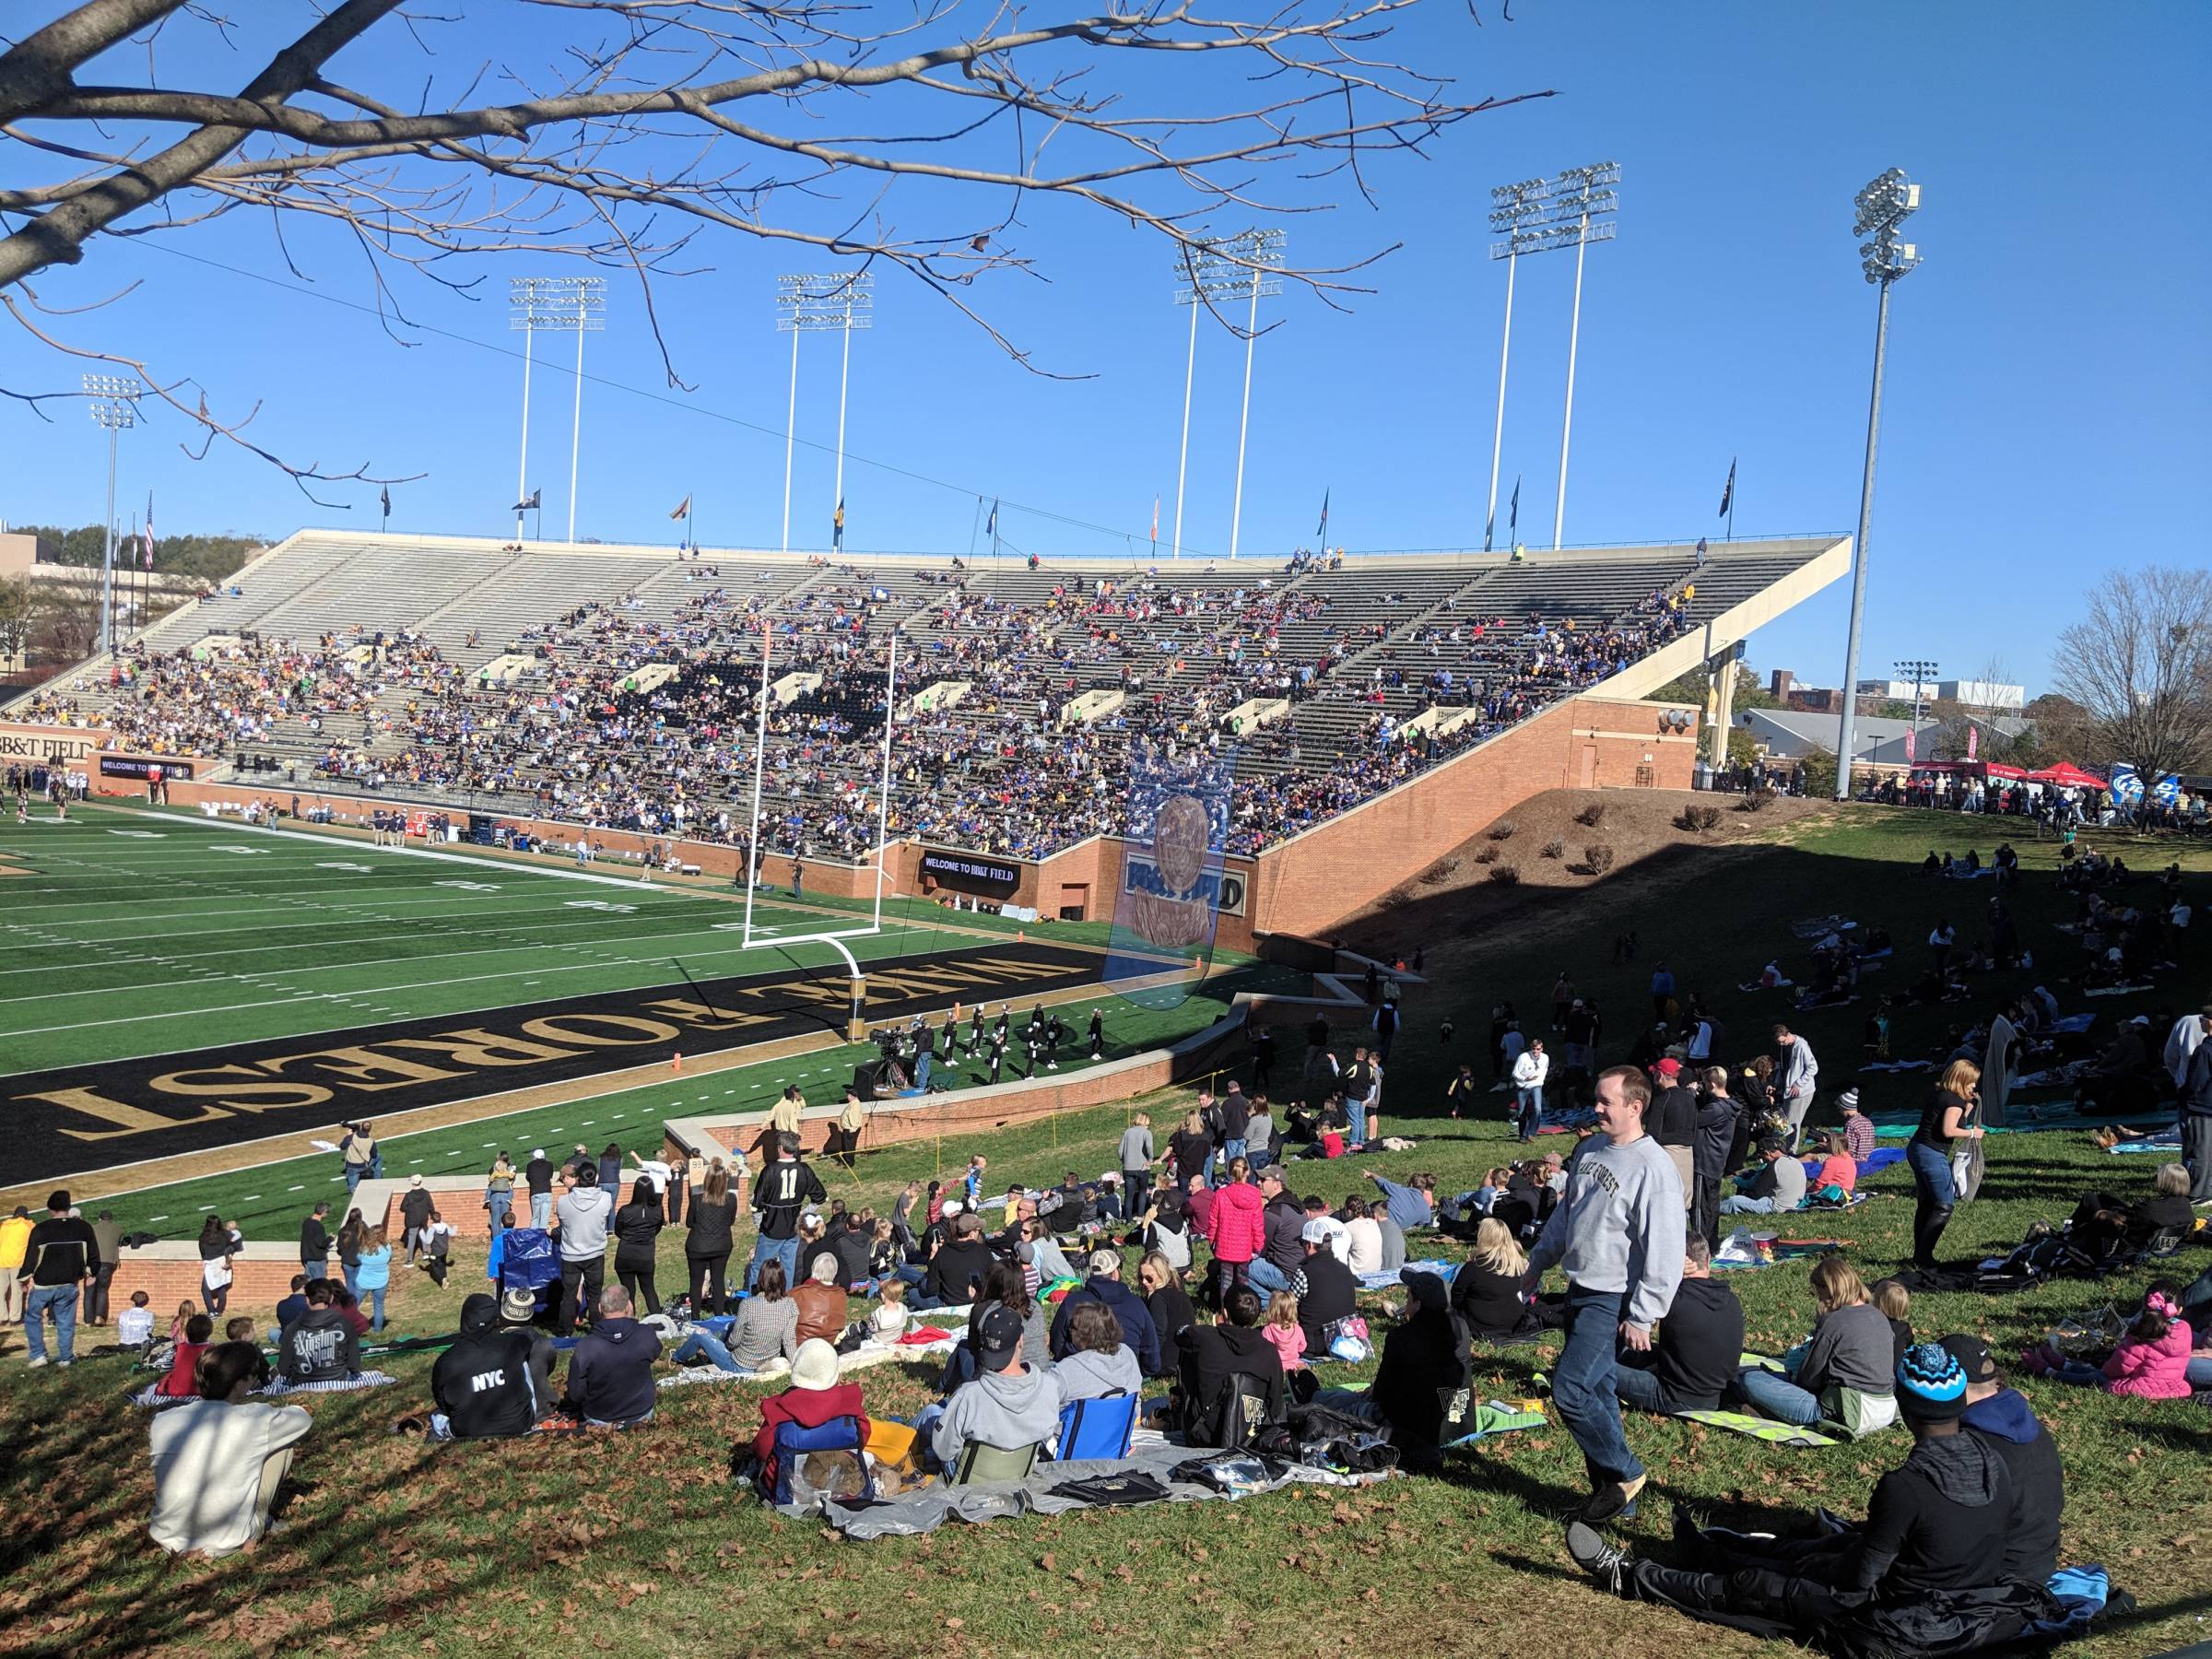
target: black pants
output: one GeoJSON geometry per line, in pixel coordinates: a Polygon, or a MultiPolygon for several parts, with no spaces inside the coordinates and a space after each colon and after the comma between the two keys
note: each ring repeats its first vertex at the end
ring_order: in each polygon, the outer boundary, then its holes
{"type": "Polygon", "coordinates": [[[718,1314],[724,1311],[726,1300],[725,1277],[730,1254],[724,1253],[713,1256],[693,1256],[688,1258],[689,1280],[689,1295],[695,1318],[710,1313],[718,1314]]]}
{"type": "Polygon", "coordinates": [[[212,1318],[220,1318],[226,1312],[229,1287],[227,1283],[221,1287],[210,1288],[203,1285],[203,1300],[206,1312],[212,1318]]]}
{"type": "Polygon", "coordinates": [[[88,1322],[97,1324],[108,1324],[110,1289],[117,1264],[104,1261],[99,1264],[94,1282],[86,1293],[84,1300],[88,1322]]]}
{"type": "Polygon", "coordinates": [[[594,1315],[605,1280],[605,1260],[603,1256],[594,1256],[580,1261],[563,1260],[561,1265],[562,1302],[560,1323],[562,1335],[573,1335],[580,1316],[587,1312],[594,1315]]]}
{"type": "Polygon", "coordinates": [[[435,1284],[441,1288],[446,1284],[450,1265],[450,1257],[443,1253],[433,1253],[426,1257],[426,1269],[435,1284]]]}
{"type": "Polygon", "coordinates": [[[646,1312],[658,1313],[661,1310],[653,1268],[636,1269],[618,1265],[617,1274],[622,1288],[629,1293],[634,1305],[641,1305],[646,1312]]]}
{"type": "Polygon", "coordinates": [[[1710,1244],[1717,1244],[1721,1177],[1717,1174],[1708,1175],[1700,1171],[1694,1176],[1690,1223],[1710,1244]]]}
{"type": "Polygon", "coordinates": [[[680,1225],[682,1221],[686,1183],[681,1180],[671,1182],[665,1194],[665,1213],[667,1225],[680,1225]]]}
{"type": "Polygon", "coordinates": [[[1226,1311],[1229,1297],[1235,1288],[1249,1284],[1250,1261],[1229,1262],[1217,1257],[1213,1260],[1210,1277],[1213,1284],[1214,1304],[1219,1310],[1226,1311]]]}

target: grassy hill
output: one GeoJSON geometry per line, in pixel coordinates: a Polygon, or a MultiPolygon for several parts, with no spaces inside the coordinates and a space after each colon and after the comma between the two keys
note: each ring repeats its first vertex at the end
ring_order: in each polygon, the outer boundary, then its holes
{"type": "MultiPolygon", "coordinates": [[[[293,1529],[229,1563],[171,1562],[144,1540],[151,1488],[143,1417],[119,1402],[125,1382],[113,1361],[26,1375],[0,1357],[1,1500],[17,1522],[0,1556],[0,1652],[511,1653],[563,1646],[650,1653],[1150,1654],[1262,1646],[1270,1653],[1781,1653],[1792,1651],[1595,1594],[1559,1547],[1558,1513],[1581,1489],[1580,1456],[1558,1427],[1502,1438],[1455,1458],[1444,1479],[1397,1479],[1358,1492],[1304,1488],[1244,1501],[1032,1518],[859,1547],[764,1512],[727,1481],[728,1449],[757,1425],[759,1390],[744,1385],[668,1391],[650,1430],[610,1439],[432,1449],[384,1430],[427,1394],[427,1359],[398,1361],[399,1388],[316,1400],[293,1529]]],[[[1793,941],[1791,917],[1841,911],[1898,935],[1901,980],[1939,908],[1971,938],[1987,883],[1939,888],[1915,869],[1930,846],[1993,845],[1992,825],[1942,816],[1853,809],[1780,824],[1716,848],[1687,834],[1605,883],[1406,903],[1371,924],[1373,942],[1423,947],[1432,985],[1417,995],[1386,1085],[1385,1125],[1419,1140],[1417,1151],[1297,1170],[1297,1185],[1340,1200],[1367,1167],[1468,1186],[1509,1147],[1502,1115],[1455,1124],[1433,1106],[1461,1057],[1481,1065],[1490,1004],[1508,996],[1540,1028],[1550,982],[1563,967],[1609,1011],[1608,1053],[1627,1045],[1655,958],[1710,995],[1731,1030],[1730,1053],[1751,1053],[1784,999],[1733,988],[1793,941]],[[1642,941],[1636,963],[1610,963],[1612,939],[1632,926],[1642,941]]],[[[2139,1656],[2194,1641],[2212,1606],[2204,1562],[2212,1530],[2212,1413],[2188,1402],[2150,1406],[2029,1380],[2020,1385],[2058,1438],[2069,1481],[2065,1556],[2107,1563],[2144,1608],[2076,1653],[2139,1656]]],[[[1654,1477],[1631,1537],[1664,1553],[1672,1498],[1740,1524],[1787,1529],[1822,1505],[1857,1514],[1874,1477],[1904,1454],[1901,1432],[1832,1450],[1791,1452],[1657,1418],[1630,1418],[1629,1434],[1654,1477]]],[[[2109,1158],[2076,1131],[1993,1136],[1983,1200],[1959,1210],[1946,1252],[1961,1256],[2015,1241],[2034,1219],[2063,1218],[2084,1189],[2144,1190],[2151,1159],[2109,1158]]],[[[1925,1297],[1912,1312],[1920,1335],[1979,1331],[2006,1361],[2065,1313],[2141,1296],[2145,1274],[2099,1285],[2062,1284],[2011,1298],[1925,1297]]],[[[1921,1053],[2011,984],[2047,981],[2072,1009],[2051,847],[2015,838],[2029,874],[2019,906],[2039,968],[1899,1020],[1898,1052],[1921,1053]]],[[[995,1178],[1036,1183],[1107,1168],[1126,1111],[1109,1107],[981,1140],[995,1178]]],[[[1785,1236],[1841,1233],[1867,1277],[1891,1270],[1908,1249],[1911,1184],[1898,1170],[1875,1179],[1876,1201],[1843,1218],[1783,1218],[1785,1236]]],[[[1736,1275],[1753,1346],[1778,1349],[1802,1335],[1812,1315],[1802,1266],[1736,1275]]],[[[392,1303],[401,1331],[447,1330],[477,1266],[465,1262],[447,1288],[399,1275],[392,1303]]],[[[1792,1021],[1815,1043],[1831,1092],[1854,1061],[1864,1006],[1792,1021]]],[[[935,1166],[934,1148],[873,1154],[841,1192],[879,1204],[935,1166]]],[[[908,1415],[929,1396],[925,1367],[861,1373],[871,1411],[908,1415]]],[[[1477,1386],[1490,1395],[1529,1394],[1546,1349],[1485,1356],[1477,1386]]],[[[2206,986],[2204,948],[2144,1006],[2195,1002],[2206,986]]],[[[1916,1103],[1919,1083],[1866,1088],[1877,1111],[1916,1103]]],[[[2183,855],[2200,901],[2212,859],[2183,855]]],[[[677,1281],[674,1240],[664,1250],[663,1288],[677,1281]]],[[[2192,1275],[2212,1262],[2201,1249],[2176,1264],[2192,1275]]],[[[2132,1016],[2136,1003],[2085,1005],[2132,1016]]]]}

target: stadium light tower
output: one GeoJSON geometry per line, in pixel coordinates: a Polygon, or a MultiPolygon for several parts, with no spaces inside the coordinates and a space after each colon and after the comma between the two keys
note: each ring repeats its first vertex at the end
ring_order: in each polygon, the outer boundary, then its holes
{"type": "Polygon", "coordinates": [[[1550,182],[1536,178],[1492,189],[1491,229],[1507,240],[1491,244],[1490,257],[1507,262],[1507,281],[1497,411],[1486,519],[1485,550],[1488,552],[1492,540],[1500,471],[1516,265],[1524,232],[1539,223],[1550,182]]]}
{"type": "Polygon", "coordinates": [[[86,373],[81,379],[93,421],[108,432],[107,500],[100,628],[102,652],[112,652],[114,645],[114,563],[116,548],[115,496],[118,432],[135,426],[136,401],[145,389],[135,378],[86,373]]]}
{"type": "Polygon", "coordinates": [[[792,335],[791,381],[786,431],[786,460],[782,517],[782,547],[787,552],[790,547],[790,513],[795,429],[796,388],[800,335],[812,332],[840,331],[845,335],[841,380],[835,490],[837,508],[842,507],[846,414],[852,331],[872,327],[873,276],[865,271],[849,274],[787,274],[778,278],[777,327],[792,335]]]}
{"type": "Polygon", "coordinates": [[[1893,672],[1900,680],[1910,678],[1913,686],[1913,707],[1911,724],[1912,740],[1911,759],[1917,762],[1922,759],[1918,752],[1918,738],[1922,711],[1924,686],[1934,683],[1940,673],[1939,663],[1931,659],[1901,659],[1894,662],[1893,672]]]}
{"type": "Polygon", "coordinates": [[[1891,168],[1872,181],[1855,197],[1854,234],[1867,239],[1859,247],[1865,281],[1878,288],[1877,323],[1869,414],[1842,685],[1845,690],[1840,720],[1835,799],[1847,800],[1851,795],[1852,747],[1854,739],[1855,686],[1867,564],[1867,544],[1875,475],[1890,288],[1922,263],[1915,244],[1900,241],[1900,227],[1920,206],[1921,186],[1910,182],[1901,170],[1891,168]]]}
{"type": "Polygon", "coordinates": [[[1171,559],[1180,557],[1187,468],[1187,458],[1199,311],[1222,297],[1218,284],[1224,273],[1210,246],[1187,250],[1174,268],[1179,280],[1174,298],[1176,303],[1189,308],[1190,321],[1174,520],[1171,559]]]}
{"type": "Polygon", "coordinates": [[[1214,264],[1222,300],[1248,299],[1249,308],[1245,335],[1247,347],[1229,555],[1233,561],[1238,554],[1257,312],[1258,299],[1280,293],[1280,282],[1272,273],[1284,260],[1285,231],[1277,228],[1253,228],[1227,241],[1214,264]]]}
{"type": "Polygon", "coordinates": [[[1610,217],[1618,208],[1618,194],[1612,188],[1621,176],[1617,163],[1609,162],[1565,170],[1559,176],[1552,200],[1558,210],[1558,240],[1549,245],[1574,245],[1577,253],[1560,456],[1555,501],[1554,550],[1561,547],[1579,332],[1579,317],[1585,251],[1590,242],[1612,239],[1616,226],[1610,217]],[[1571,214],[1574,219],[1571,227],[1564,221],[1571,214]]]}
{"type": "Polygon", "coordinates": [[[513,277],[510,279],[511,329],[525,333],[525,346],[518,466],[516,543],[524,541],[524,513],[521,504],[528,500],[527,456],[531,378],[535,331],[555,329],[559,305],[558,294],[560,279],[546,277],[513,277]]]}
{"type": "Polygon", "coordinates": [[[602,277],[580,276],[560,279],[561,326],[576,333],[575,395],[571,451],[571,480],[567,538],[571,546],[576,540],[576,514],[580,471],[581,409],[583,386],[583,345],[585,334],[605,329],[606,284],[602,277]]]}

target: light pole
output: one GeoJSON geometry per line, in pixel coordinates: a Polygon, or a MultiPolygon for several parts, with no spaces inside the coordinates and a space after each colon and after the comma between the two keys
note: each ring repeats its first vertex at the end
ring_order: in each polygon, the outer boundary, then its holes
{"type": "Polygon", "coordinates": [[[1900,170],[1891,168],[1868,183],[1854,199],[1854,234],[1871,239],[1860,244],[1864,277],[1878,288],[1877,324],[1867,433],[1842,685],[1846,688],[1840,722],[1835,799],[1849,800],[1855,709],[1855,683],[1865,585],[1872,496],[1874,486],[1890,287],[1921,263],[1915,244],[1901,241],[1898,233],[1902,222],[1920,206],[1921,187],[1910,182],[1900,170]]]}
{"type": "Polygon", "coordinates": [[[525,334],[525,346],[519,450],[515,541],[519,544],[524,539],[524,512],[521,504],[528,500],[527,458],[531,375],[535,331],[556,327],[554,320],[558,304],[554,294],[558,279],[540,277],[511,277],[510,282],[510,328],[525,334]]]}
{"type": "Polygon", "coordinates": [[[1507,282],[1493,453],[1486,515],[1485,551],[1491,549],[1500,470],[1516,264],[1523,232],[1539,222],[1549,185],[1547,180],[1537,179],[1493,188],[1490,228],[1507,240],[1491,245],[1490,258],[1506,260],[1507,282]]]}
{"type": "Polygon", "coordinates": [[[790,512],[795,428],[796,387],[800,334],[838,330],[844,337],[841,379],[835,487],[837,506],[842,506],[847,397],[852,331],[872,327],[872,274],[865,272],[847,274],[787,274],[778,278],[777,327],[793,335],[782,519],[782,547],[787,552],[790,547],[790,512]]]}
{"type": "Polygon", "coordinates": [[[576,539],[576,515],[580,472],[581,412],[583,385],[583,346],[585,334],[605,329],[606,291],[604,278],[582,276],[561,279],[565,326],[573,329],[577,337],[574,410],[571,450],[571,477],[567,540],[572,546],[576,539]]]}
{"type": "Polygon", "coordinates": [[[1199,310],[1218,297],[1216,288],[1218,261],[1210,249],[1201,252],[1188,252],[1175,268],[1180,280],[1175,295],[1175,303],[1189,307],[1190,320],[1174,522],[1171,559],[1180,559],[1187,465],[1187,457],[1199,310]]]}
{"type": "Polygon", "coordinates": [[[1227,300],[1249,299],[1249,310],[1245,335],[1247,347],[1229,555],[1232,562],[1238,554],[1256,324],[1258,299],[1280,293],[1280,284],[1271,272],[1284,261],[1285,231],[1271,228],[1253,228],[1224,242],[1218,260],[1220,297],[1227,300]]]}
{"type": "Polygon", "coordinates": [[[1918,739],[1922,712],[1924,685],[1933,683],[1939,677],[1939,663],[1927,659],[1904,659],[1894,662],[1893,672],[1900,680],[1910,677],[1913,685],[1913,704],[1911,724],[1912,740],[1911,759],[1916,763],[1923,759],[1918,752],[1918,739]]]}
{"type": "Polygon", "coordinates": [[[135,426],[135,401],[143,393],[143,385],[135,378],[87,373],[81,378],[92,419],[108,432],[107,503],[100,622],[100,650],[112,653],[114,644],[113,576],[116,546],[115,524],[115,497],[118,431],[135,426]]]}
{"type": "Polygon", "coordinates": [[[1618,204],[1617,193],[1608,187],[1619,182],[1618,165],[1610,162],[1562,171],[1553,200],[1562,215],[1572,213],[1576,220],[1571,231],[1563,223],[1559,228],[1563,237],[1570,237],[1577,253],[1560,455],[1555,501],[1554,551],[1561,547],[1579,333],[1579,317],[1585,249],[1590,242],[1612,239],[1615,227],[1609,217],[1594,225],[1593,220],[1615,213],[1618,204]]]}

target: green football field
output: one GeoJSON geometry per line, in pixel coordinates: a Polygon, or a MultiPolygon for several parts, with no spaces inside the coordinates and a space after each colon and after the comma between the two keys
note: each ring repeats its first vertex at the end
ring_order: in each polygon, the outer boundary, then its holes
{"type": "MultiPolygon", "coordinates": [[[[775,936],[865,926],[865,907],[755,896],[755,947],[743,947],[743,893],[654,885],[562,860],[526,863],[451,847],[433,858],[316,832],[271,833],[190,814],[90,805],[73,809],[67,822],[0,823],[0,1087],[50,1068],[182,1056],[232,1043],[368,1031],[391,1023],[649,987],[682,986],[677,963],[697,981],[782,971],[796,981],[842,967],[828,944],[772,945],[775,936]]],[[[503,1147],[524,1158],[533,1145],[657,1145],[662,1120],[714,1109],[761,1110],[791,1083],[823,1100],[870,1050],[833,1042],[783,1058],[690,1075],[560,1104],[505,1110],[494,1100],[468,1122],[382,1135],[389,1174],[477,1169],[503,1147]]],[[[182,1238],[218,1210],[253,1239],[290,1237],[305,1205],[342,1184],[335,1158],[279,1135],[252,1167],[218,1175],[147,1183],[100,1202],[132,1228],[182,1238]]],[[[1218,1018],[1238,992],[1305,980],[1240,959],[1173,1008],[1109,1004],[1107,1059],[1175,1040],[1218,1018]]],[[[1019,924],[907,900],[887,903],[882,932],[845,940],[866,969],[1007,937],[1019,924]]],[[[1053,924],[1053,942],[1103,945],[1106,924],[1053,924]]]]}

